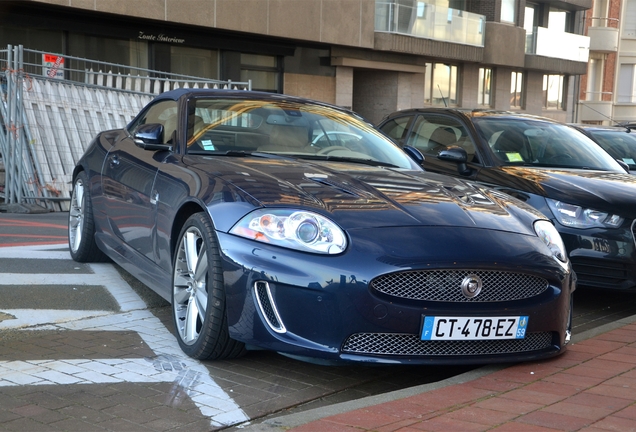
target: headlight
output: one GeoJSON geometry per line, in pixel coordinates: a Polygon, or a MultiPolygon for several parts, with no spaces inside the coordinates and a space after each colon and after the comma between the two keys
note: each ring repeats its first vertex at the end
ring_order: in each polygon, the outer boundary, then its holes
{"type": "Polygon", "coordinates": [[[347,245],[346,235],[335,223],[320,215],[312,212],[306,211],[275,209],[261,209],[244,216],[229,232],[253,240],[302,251],[326,254],[337,254],[343,252],[347,245]]]}
{"type": "Polygon", "coordinates": [[[587,209],[574,205],[551,199],[546,200],[552,212],[560,223],[565,226],[584,229],[587,228],[600,227],[617,228],[622,224],[623,218],[617,215],[611,215],[607,213],[591,209],[587,209]]]}
{"type": "Polygon", "coordinates": [[[537,235],[548,247],[556,258],[562,262],[567,262],[567,253],[563,242],[557,230],[551,222],[544,220],[539,220],[534,223],[534,228],[537,235]]]}

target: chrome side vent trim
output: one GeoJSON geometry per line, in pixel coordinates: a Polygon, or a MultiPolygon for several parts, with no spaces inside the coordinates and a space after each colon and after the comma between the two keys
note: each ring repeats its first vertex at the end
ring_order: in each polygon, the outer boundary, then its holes
{"type": "Polygon", "coordinates": [[[256,281],[254,285],[255,296],[260,310],[267,324],[274,332],[281,333],[285,333],[286,329],[283,324],[274,302],[269,284],[263,281],[256,281]]]}

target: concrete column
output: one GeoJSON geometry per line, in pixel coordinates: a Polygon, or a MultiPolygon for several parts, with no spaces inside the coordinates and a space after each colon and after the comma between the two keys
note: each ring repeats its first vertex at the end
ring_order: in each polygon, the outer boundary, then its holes
{"type": "Polygon", "coordinates": [[[398,88],[396,109],[398,110],[422,107],[424,103],[424,84],[425,74],[419,74],[402,72],[398,76],[398,88]]]}
{"type": "Polygon", "coordinates": [[[339,106],[351,109],[353,105],[353,67],[338,66],[336,69],[336,75],[335,104],[339,106]]]}
{"type": "Polygon", "coordinates": [[[459,95],[458,106],[466,108],[478,108],[479,71],[479,65],[477,64],[466,63],[463,67],[461,78],[459,85],[459,95]]]}

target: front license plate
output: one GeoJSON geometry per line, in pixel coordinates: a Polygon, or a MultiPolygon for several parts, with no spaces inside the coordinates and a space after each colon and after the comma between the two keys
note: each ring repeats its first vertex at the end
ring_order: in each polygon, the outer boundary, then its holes
{"type": "Polygon", "coordinates": [[[524,339],[528,323],[528,316],[486,317],[439,317],[427,316],[424,317],[421,335],[421,340],[482,340],[505,339],[524,339]]]}

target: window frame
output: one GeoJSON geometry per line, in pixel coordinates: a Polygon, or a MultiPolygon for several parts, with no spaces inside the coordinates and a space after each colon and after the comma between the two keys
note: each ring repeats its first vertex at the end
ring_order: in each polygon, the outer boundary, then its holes
{"type": "Polygon", "coordinates": [[[544,74],[543,83],[543,109],[548,110],[566,110],[566,101],[565,94],[567,85],[566,82],[566,76],[562,74],[544,74]],[[550,88],[555,82],[556,80],[558,87],[558,97],[556,100],[556,105],[551,105],[551,92],[550,88]]]}
{"type": "Polygon", "coordinates": [[[511,71],[511,83],[510,104],[510,108],[517,109],[524,109],[525,103],[525,73],[521,71],[511,71]],[[518,100],[518,104],[514,102],[518,100]]]}

